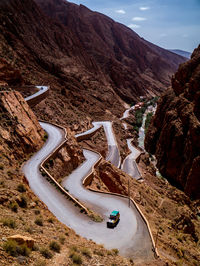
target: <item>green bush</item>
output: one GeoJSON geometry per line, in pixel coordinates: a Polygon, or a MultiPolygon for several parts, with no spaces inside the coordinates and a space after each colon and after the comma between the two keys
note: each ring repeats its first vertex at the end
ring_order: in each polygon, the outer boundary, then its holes
{"type": "Polygon", "coordinates": [[[39,217],[35,219],[35,224],[41,226],[43,226],[43,219],[40,217],[39,217]]]}
{"type": "Polygon", "coordinates": [[[9,254],[12,256],[16,256],[20,255],[25,256],[29,256],[31,252],[31,250],[25,245],[27,244],[19,245],[16,241],[12,240],[8,240],[3,246],[4,250],[9,254]]]}
{"type": "Polygon", "coordinates": [[[52,250],[58,253],[60,252],[60,246],[58,242],[54,241],[52,241],[49,246],[51,250],[52,250]]]}
{"type": "Polygon", "coordinates": [[[40,210],[36,209],[35,208],[34,212],[37,216],[38,215],[40,214],[40,210]]]}
{"type": "Polygon", "coordinates": [[[18,204],[16,202],[12,202],[9,207],[10,207],[10,208],[12,211],[17,213],[18,209],[18,204]]]}
{"type": "Polygon", "coordinates": [[[72,258],[73,263],[78,264],[78,265],[82,264],[82,259],[80,255],[76,253],[74,253],[70,255],[71,260],[72,258]]]}
{"type": "Polygon", "coordinates": [[[91,254],[90,250],[87,248],[83,247],[81,250],[81,253],[87,257],[90,258],[92,257],[91,254]]]}
{"type": "Polygon", "coordinates": [[[15,220],[14,220],[10,218],[6,218],[2,220],[4,226],[8,226],[8,227],[13,229],[16,228],[16,224],[15,220]]]}
{"type": "Polygon", "coordinates": [[[113,252],[116,256],[119,252],[119,250],[115,248],[116,249],[112,249],[113,252]]]}
{"type": "Polygon", "coordinates": [[[27,191],[26,190],[26,189],[24,185],[23,184],[19,184],[17,187],[17,190],[22,193],[27,191]]]}
{"type": "Polygon", "coordinates": [[[45,142],[48,138],[48,133],[47,135],[46,131],[43,137],[43,141],[45,142]]]}
{"type": "Polygon", "coordinates": [[[27,208],[27,204],[28,206],[27,201],[27,200],[25,196],[22,195],[20,198],[20,202],[19,200],[18,205],[22,208],[27,208]]]}
{"type": "Polygon", "coordinates": [[[40,249],[40,252],[42,256],[48,259],[52,258],[53,257],[52,253],[47,249],[49,248],[44,248],[44,247],[40,249]]]}
{"type": "Polygon", "coordinates": [[[47,221],[50,223],[54,223],[54,219],[53,218],[49,218],[47,221]]]}

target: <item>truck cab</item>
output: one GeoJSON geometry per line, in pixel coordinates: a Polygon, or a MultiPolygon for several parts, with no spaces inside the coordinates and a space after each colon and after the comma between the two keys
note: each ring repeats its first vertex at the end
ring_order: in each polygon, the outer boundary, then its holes
{"type": "Polygon", "coordinates": [[[114,228],[118,223],[120,219],[120,215],[119,211],[115,210],[113,211],[112,211],[109,217],[109,219],[107,223],[107,227],[110,228],[114,228]]]}

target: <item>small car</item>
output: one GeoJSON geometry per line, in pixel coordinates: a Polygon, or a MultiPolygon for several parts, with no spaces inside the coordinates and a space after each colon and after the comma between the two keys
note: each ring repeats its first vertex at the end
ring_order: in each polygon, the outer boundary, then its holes
{"type": "Polygon", "coordinates": [[[114,209],[110,215],[109,219],[107,223],[107,227],[110,228],[114,228],[118,223],[120,219],[120,215],[119,211],[115,210],[114,209]]]}

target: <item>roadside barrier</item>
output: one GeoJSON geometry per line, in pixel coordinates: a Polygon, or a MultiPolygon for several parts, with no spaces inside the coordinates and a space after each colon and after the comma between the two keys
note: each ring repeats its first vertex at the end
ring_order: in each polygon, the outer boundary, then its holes
{"type": "Polygon", "coordinates": [[[48,85],[48,89],[42,93],[38,95],[37,95],[34,97],[26,100],[26,102],[30,105],[28,106],[33,107],[46,98],[49,94],[49,88],[50,88],[48,85]]]}
{"type": "MultiPolygon", "coordinates": [[[[40,165],[40,169],[42,169],[46,174],[59,189],[76,204],[83,210],[84,210],[87,215],[88,213],[88,209],[83,205],[69,193],[56,181],[46,169],[44,165],[48,162],[51,157],[56,155],[61,148],[66,144],[67,140],[67,132],[65,128],[61,126],[54,123],[49,123],[59,128],[64,131],[64,138],[65,140],[53,151],[44,159],[40,165]]],[[[159,257],[155,244],[152,233],[150,227],[150,226],[147,220],[139,207],[133,199],[127,196],[116,193],[99,191],[94,189],[89,188],[89,190],[98,193],[107,194],[125,198],[130,199],[133,205],[134,205],[141,216],[146,225],[152,242],[153,248],[154,253],[156,257],[159,257]]],[[[95,166],[96,167],[98,166],[102,159],[102,157],[100,153],[96,152],[99,156],[99,158],[95,164],[92,167],[91,173],[90,173],[83,179],[82,183],[84,187],[85,187],[91,183],[94,177],[95,166]]],[[[35,97],[36,98],[41,100],[42,99],[46,97],[46,96],[45,91],[44,93],[35,97]],[[45,97],[41,97],[42,94],[45,97]]],[[[91,136],[97,132],[95,130],[95,133],[89,133],[91,136]]],[[[46,123],[48,122],[44,121],[40,120],[40,122],[46,123]]],[[[82,135],[81,137],[86,136],[88,139],[88,135],[82,135]]],[[[36,102],[33,101],[30,105],[31,107],[31,104],[36,102]]],[[[87,149],[93,152],[95,152],[89,149],[87,149]]],[[[46,92],[49,92],[49,88],[48,90],[46,92]]],[[[140,153],[140,155],[138,157],[142,155],[140,153]]],[[[80,137],[79,140],[80,142],[80,137]]]]}
{"type": "MultiPolygon", "coordinates": [[[[65,128],[61,126],[54,123],[49,123],[63,130],[65,134],[64,137],[65,140],[52,152],[44,159],[40,165],[40,167],[47,175],[58,188],[68,197],[76,204],[80,207],[79,208],[84,210],[87,215],[89,213],[87,208],[76,199],[61,186],[53,177],[46,169],[44,165],[48,162],[50,158],[55,156],[59,151],[65,145],[67,141],[67,133],[65,128]]],[[[44,121],[40,120],[40,122],[46,123],[48,122],[44,121]]]]}
{"type": "MultiPolygon", "coordinates": [[[[133,205],[134,205],[141,216],[146,225],[148,229],[149,234],[152,242],[153,248],[154,253],[156,258],[160,257],[159,256],[158,252],[155,246],[155,243],[152,232],[151,231],[150,226],[148,221],[144,215],[140,208],[134,200],[135,199],[130,198],[131,201],[133,205]]],[[[112,195],[120,197],[129,199],[129,197],[121,194],[110,192],[105,192],[98,190],[94,190],[96,189],[89,188],[90,191],[102,194],[112,195]]],[[[90,185],[91,181],[91,174],[88,174],[88,176],[84,178],[83,183],[84,186],[87,186],[88,182],[90,185]]],[[[100,160],[96,162],[95,166],[96,166],[100,163],[101,159],[100,160]]],[[[95,168],[94,166],[93,168],[95,168]]],[[[94,169],[93,170],[94,172],[94,169]]]]}

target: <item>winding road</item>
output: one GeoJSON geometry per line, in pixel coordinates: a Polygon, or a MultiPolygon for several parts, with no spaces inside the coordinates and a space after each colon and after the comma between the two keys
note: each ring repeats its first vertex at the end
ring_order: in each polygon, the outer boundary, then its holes
{"type": "MultiPolygon", "coordinates": [[[[142,178],[137,165],[136,161],[135,161],[138,156],[139,156],[141,152],[135,147],[131,143],[133,139],[131,138],[129,139],[127,139],[127,144],[129,149],[131,153],[125,158],[121,166],[121,169],[135,179],[138,180],[142,178]]],[[[132,107],[126,110],[121,118],[121,120],[128,117],[129,115],[130,110],[134,110],[135,108],[135,106],[132,106],[132,107]]],[[[125,129],[127,129],[127,125],[124,121],[123,125],[125,129]]]]}
{"type": "MultiPolygon", "coordinates": [[[[124,256],[134,258],[152,259],[154,256],[152,241],[146,225],[143,219],[133,203],[128,208],[128,199],[119,196],[92,192],[84,188],[81,181],[92,171],[92,167],[99,158],[97,153],[87,150],[83,151],[86,159],[82,164],[67,177],[63,181],[63,185],[73,196],[77,198],[88,207],[98,212],[106,219],[101,223],[94,222],[87,216],[80,213],[79,209],[74,206],[72,202],[67,200],[63,195],[42,176],[39,169],[42,162],[57,146],[63,142],[64,138],[64,132],[59,128],[50,124],[41,122],[41,125],[48,134],[48,139],[42,148],[28,161],[23,165],[23,171],[28,181],[31,188],[34,192],[48,207],[51,212],[62,222],[73,229],[82,236],[104,245],[107,249],[115,248],[119,249],[120,254],[124,256]],[[107,228],[106,224],[108,216],[113,209],[119,210],[121,215],[119,224],[113,229],[107,228]]],[[[118,167],[120,164],[120,157],[115,138],[112,129],[112,123],[107,121],[105,122],[95,122],[94,127],[103,126],[107,137],[109,150],[107,158],[118,167]]]]}

